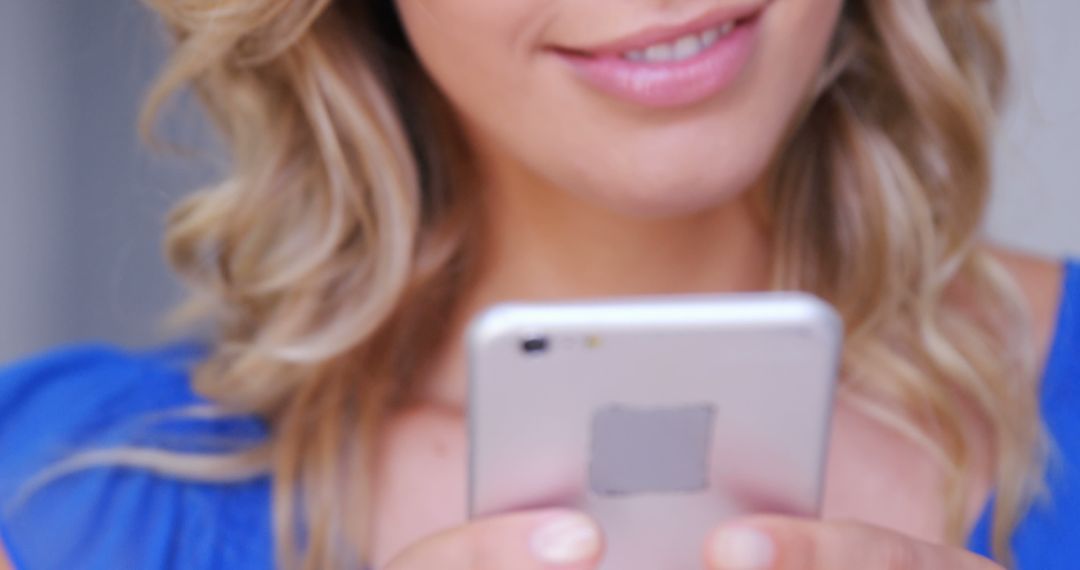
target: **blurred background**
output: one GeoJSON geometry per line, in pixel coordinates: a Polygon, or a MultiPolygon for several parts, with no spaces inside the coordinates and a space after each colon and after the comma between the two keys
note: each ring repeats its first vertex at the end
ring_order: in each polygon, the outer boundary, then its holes
{"type": "MultiPolygon", "coordinates": [[[[194,106],[185,104],[160,129],[165,139],[199,150],[197,156],[186,158],[149,151],[140,142],[134,129],[139,102],[165,54],[165,40],[152,19],[135,0],[0,0],[0,362],[60,343],[99,341],[143,347],[166,339],[159,324],[161,316],[180,299],[180,291],[159,255],[163,217],[169,206],[189,189],[211,180],[220,172],[221,153],[194,106]]],[[[1014,94],[998,147],[997,189],[988,231],[1000,242],[1047,255],[1080,254],[1080,186],[1073,172],[1080,161],[1080,38],[1072,24],[1080,20],[1080,3],[1074,0],[1004,1],[1003,9],[1014,60],[1014,94]]]]}

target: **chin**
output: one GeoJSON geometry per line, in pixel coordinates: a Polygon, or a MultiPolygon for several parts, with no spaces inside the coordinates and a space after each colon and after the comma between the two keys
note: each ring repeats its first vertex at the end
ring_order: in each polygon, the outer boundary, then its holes
{"type": "Polygon", "coordinates": [[[578,192],[583,198],[615,213],[628,217],[643,219],[664,219],[685,217],[722,207],[746,196],[754,186],[752,177],[745,180],[711,178],[690,180],[684,179],[672,179],[657,183],[642,183],[641,179],[627,180],[620,184],[608,184],[598,188],[584,188],[578,192]]]}
{"type": "Polygon", "coordinates": [[[767,162],[759,157],[742,155],[737,159],[715,160],[705,164],[697,164],[702,161],[681,161],[669,154],[662,158],[649,161],[641,160],[622,164],[596,165],[588,169],[583,167],[566,179],[552,181],[559,187],[569,189],[578,197],[603,208],[629,217],[655,219],[687,216],[724,206],[745,197],[761,183],[767,162]]]}

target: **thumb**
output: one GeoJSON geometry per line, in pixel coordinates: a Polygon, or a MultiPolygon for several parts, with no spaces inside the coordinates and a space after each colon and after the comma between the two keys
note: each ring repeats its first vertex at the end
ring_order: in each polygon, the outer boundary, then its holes
{"type": "Polygon", "coordinates": [[[927,543],[889,530],[852,522],[818,521],[792,518],[761,516],[742,520],[721,528],[712,538],[709,560],[712,568],[748,570],[860,570],[864,569],[889,570],[1002,570],[999,566],[988,560],[960,549],[927,543]]]}
{"type": "Polygon", "coordinates": [[[476,520],[470,523],[429,537],[407,548],[383,570],[428,570],[435,568],[446,570],[584,570],[596,568],[602,549],[601,531],[594,521],[583,514],[564,510],[547,510],[516,513],[476,520]]]}

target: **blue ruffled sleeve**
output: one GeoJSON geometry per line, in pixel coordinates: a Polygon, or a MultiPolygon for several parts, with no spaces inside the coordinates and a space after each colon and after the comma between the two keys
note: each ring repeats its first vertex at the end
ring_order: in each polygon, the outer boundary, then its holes
{"type": "Polygon", "coordinates": [[[83,451],[135,446],[190,452],[211,441],[254,442],[265,435],[261,423],[251,418],[149,421],[156,415],[203,403],[191,390],[187,368],[200,356],[198,347],[182,346],[138,355],[100,346],[87,346],[49,353],[0,371],[0,535],[17,570],[71,569],[212,568],[271,569],[268,483],[262,479],[227,484],[190,482],[140,469],[111,465],[86,468],[49,480],[43,487],[32,489],[27,484],[57,462],[83,451]]]}

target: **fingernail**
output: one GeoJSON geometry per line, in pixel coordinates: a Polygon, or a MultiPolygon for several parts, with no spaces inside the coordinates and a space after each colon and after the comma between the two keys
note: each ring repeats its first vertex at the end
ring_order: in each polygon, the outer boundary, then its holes
{"type": "Polygon", "coordinates": [[[573,514],[561,515],[546,523],[533,532],[530,541],[532,550],[537,557],[546,563],[561,565],[581,562],[589,560],[595,556],[599,550],[600,540],[599,530],[591,520],[582,514],[573,514]]]}
{"type": "Polygon", "coordinates": [[[766,570],[774,563],[775,555],[775,550],[772,539],[765,533],[749,527],[733,527],[719,531],[714,537],[711,546],[712,562],[717,568],[725,570],[766,570]]]}

